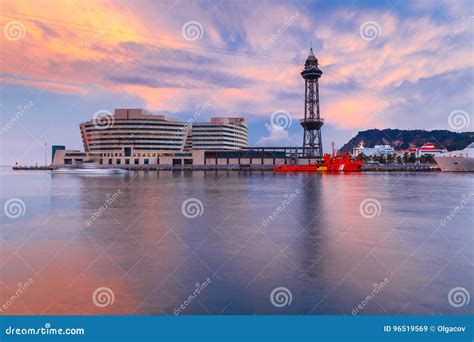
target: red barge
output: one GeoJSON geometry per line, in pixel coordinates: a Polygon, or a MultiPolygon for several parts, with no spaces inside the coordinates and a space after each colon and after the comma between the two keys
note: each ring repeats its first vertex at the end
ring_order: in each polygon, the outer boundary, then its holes
{"type": "Polygon", "coordinates": [[[321,164],[299,165],[285,165],[275,166],[272,171],[279,172],[305,172],[328,171],[333,172],[337,171],[350,172],[358,172],[362,168],[363,162],[359,159],[353,160],[350,155],[348,153],[341,155],[333,155],[325,154],[323,157],[323,161],[321,164]]]}

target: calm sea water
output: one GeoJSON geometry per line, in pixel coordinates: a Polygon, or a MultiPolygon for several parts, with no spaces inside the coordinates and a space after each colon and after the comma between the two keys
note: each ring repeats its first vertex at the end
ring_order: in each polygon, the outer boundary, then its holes
{"type": "Polygon", "coordinates": [[[55,175],[48,172],[14,172],[4,168],[0,174],[2,207],[1,228],[0,305],[5,304],[2,314],[151,314],[156,315],[285,314],[429,314],[472,314],[473,304],[465,295],[473,295],[473,174],[431,173],[298,174],[215,172],[136,172],[124,177],[55,175]]]}

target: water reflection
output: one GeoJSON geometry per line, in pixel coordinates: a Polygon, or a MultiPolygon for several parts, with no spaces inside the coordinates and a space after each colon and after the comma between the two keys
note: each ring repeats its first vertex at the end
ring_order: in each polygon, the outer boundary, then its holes
{"type": "Polygon", "coordinates": [[[26,204],[28,214],[15,220],[1,216],[1,302],[6,302],[16,290],[18,283],[33,278],[34,284],[4,313],[12,314],[171,314],[209,277],[210,284],[179,313],[186,314],[349,314],[370,292],[374,284],[389,278],[388,286],[359,313],[366,314],[469,314],[473,304],[457,309],[447,305],[446,296],[452,287],[463,286],[472,292],[472,233],[471,227],[472,207],[465,207],[442,231],[438,222],[460,202],[470,177],[444,174],[276,174],[255,172],[135,172],[123,177],[101,177],[53,176],[47,173],[14,173],[2,172],[2,200],[20,196],[26,204]],[[281,309],[272,305],[268,295],[277,287],[286,287],[292,294],[292,304],[281,309]],[[91,295],[99,287],[111,288],[115,297],[113,304],[103,307],[95,306],[91,295]],[[191,219],[182,214],[182,203],[190,198],[197,199],[204,205],[201,215],[191,219]],[[359,205],[366,198],[376,199],[381,204],[381,212],[372,218],[362,217],[359,205]]]}

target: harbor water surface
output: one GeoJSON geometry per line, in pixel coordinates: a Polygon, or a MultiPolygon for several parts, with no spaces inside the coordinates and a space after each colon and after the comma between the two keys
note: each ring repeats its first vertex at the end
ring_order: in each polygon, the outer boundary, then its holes
{"type": "Polygon", "coordinates": [[[308,314],[409,315],[464,315],[472,313],[472,301],[457,306],[449,296],[450,290],[461,287],[473,295],[473,174],[431,172],[421,173],[278,174],[267,172],[133,172],[126,176],[89,176],[55,175],[47,171],[14,171],[1,169],[1,192],[2,208],[11,198],[20,203],[20,213],[10,214],[5,207],[1,215],[0,296],[3,314],[51,314],[254,315],[304,315],[308,314]]]}

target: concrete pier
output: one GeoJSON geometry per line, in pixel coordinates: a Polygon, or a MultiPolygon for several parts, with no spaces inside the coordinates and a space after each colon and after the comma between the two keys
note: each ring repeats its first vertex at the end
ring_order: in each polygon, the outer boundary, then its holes
{"type": "MultiPolygon", "coordinates": [[[[228,165],[226,164],[220,165],[214,164],[216,165],[97,165],[97,167],[104,168],[119,168],[134,171],[273,171],[274,165],[260,165],[256,164],[246,165],[240,165],[236,164],[228,165]]],[[[363,164],[361,171],[364,172],[421,172],[440,171],[439,167],[435,164],[363,164]]],[[[47,170],[53,170],[62,166],[14,166],[12,170],[24,170],[28,171],[47,170]]]]}

